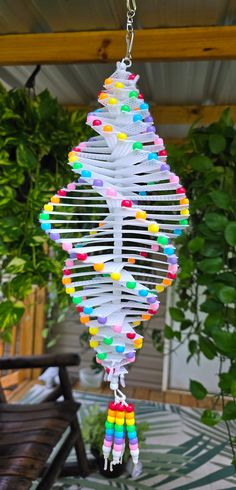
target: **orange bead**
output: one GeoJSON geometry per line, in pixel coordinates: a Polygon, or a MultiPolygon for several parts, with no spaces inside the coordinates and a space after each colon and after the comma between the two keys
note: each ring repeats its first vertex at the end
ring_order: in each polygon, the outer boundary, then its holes
{"type": "Polygon", "coordinates": [[[52,196],[51,198],[51,202],[56,203],[60,203],[60,198],[56,196],[52,196]]]}
{"type": "Polygon", "coordinates": [[[180,205],[184,205],[189,204],[189,199],[187,198],[182,199],[180,201],[180,205]]]}
{"type": "Polygon", "coordinates": [[[104,222],[100,222],[99,225],[99,227],[102,227],[106,224],[104,222]]]}
{"type": "Polygon", "coordinates": [[[89,322],[90,320],[90,316],[86,315],[85,316],[81,316],[80,318],[80,322],[83,324],[85,324],[89,322]]]}
{"type": "Polygon", "coordinates": [[[108,132],[112,132],[113,128],[111,125],[106,125],[102,127],[103,131],[108,132]]]}
{"type": "Polygon", "coordinates": [[[68,277],[64,277],[62,280],[62,284],[64,285],[72,283],[71,282],[71,278],[68,277]]]}
{"type": "Polygon", "coordinates": [[[170,279],[163,279],[162,283],[164,284],[162,285],[169,286],[172,284],[172,280],[170,279]]]}
{"type": "Polygon", "coordinates": [[[137,259],[132,258],[128,258],[128,263],[135,264],[136,260],[137,259]]]}
{"type": "Polygon", "coordinates": [[[112,78],[109,78],[105,79],[105,83],[104,81],[105,85],[109,85],[113,83],[113,79],[112,78]]]}
{"type": "Polygon", "coordinates": [[[144,314],[143,314],[141,318],[142,318],[143,321],[147,321],[150,320],[151,316],[152,315],[144,314]]]}
{"type": "Polygon", "coordinates": [[[99,99],[102,99],[100,100],[105,99],[109,96],[105,93],[103,92],[102,92],[101,94],[100,92],[99,99]]]}
{"type": "Polygon", "coordinates": [[[99,272],[103,270],[104,268],[104,263],[98,263],[93,265],[95,271],[99,272]]]}

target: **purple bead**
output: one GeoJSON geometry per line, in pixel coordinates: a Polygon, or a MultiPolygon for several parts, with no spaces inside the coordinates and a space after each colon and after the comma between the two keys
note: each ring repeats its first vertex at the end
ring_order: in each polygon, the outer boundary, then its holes
{"type": "Polygon", "coordinates": [[[156,302],[156,298],[154,295],[153,297],[149,297],[147,298],[147,302],[151,304],[156,302]]]}
{"type": "Polygon", "coordinates": [[[119,438],[115,437],[114,442],[114,443],[119,445],[123,443],[124,439],[123,437],[121,438],[119,438]]]}
{"type": "Polygon", "coordinates": [[[59,233],[51,233],[50,235],[50,239],[54,241],[56,241],[60,239],[60,237],[59,233]]]}
{"type": "Polygon", "coordinates": [[[70,254],[70,258],[74,259],[75,257],[76,259],[77,255],[75,252],[71,252],[70,254]]]}
{"type": "Polygon", "coordinates": [[[103,187],[103,181],[99,179],[94,179],[93,181],[93,185],[97,187],[103,187]]]}
{"type": "Polygon", "coordinates": [[[167,258],[167,262],[170,264],[176,264],[177,262],[177,257],[174,255],[171,256],[167,258]]]}
{"type": "Polygon", "coordinates": [[[113,436],[109,435],[106,434],[105,436],[105,440],[110,441],[114,440],[113,439],[113,436]]]}
{"type": "Polygon", "coordinates": [[[107,322],[107,317],[98,317],[97,320],[99,324],[105,325],[107,322]]]}
{"type": "Polygon", "coordinates": [[[155,132],[156,128],[153,126],[148,126],[146,129],[147,134],[148,133],[153,132],[155,132]]]}
{"type": "Polygon", "coordinates": [[[80,178],[78,179],[78,183],[85,183],[86,181],[84,179],[80,178]]]}
{"type": "Polygon", "coordinates": [[[132,352],[130,352],[126,354],[126,357],[129,359],[131,359],[135,357],[135,354],[132,352]]]}
{"type": "Polygon", "coordinates": [[[96,141],[96,137],[90,137],[88,141],[96,141]]]}
{"type": "Polygon", "coordinates": [[[148,123],[152,123],[153,121],[153,117],[151,116],[147,116],[144,120],[144,122],[148,123]]]}
{"type": "Polygon", "coordinates": [[[136,437],[132,439],[129,439],[129,443],[133,444],[137,444],[138,442],[138,438],[136,437]]]}
{"type": "Polygon", "coordinates": [[[170,166],[168,164],[165,164],[161,165],[160,171],[161,170],[162,171],[166,171],[170,170],[170,166]]]}

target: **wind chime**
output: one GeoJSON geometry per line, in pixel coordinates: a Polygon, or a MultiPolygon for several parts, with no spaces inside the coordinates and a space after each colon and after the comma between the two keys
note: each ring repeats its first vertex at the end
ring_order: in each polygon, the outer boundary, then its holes
{"type": "Polygon", "coordinates": [[[97,135],[73,148],[69,155],[69,164],[75,176],[74,181],[58,191],[45,206],[40,216],[41,228],[70,255],[65,262],[62,281],[80,316],[80,322],[87,327],[91,336],[90,347],[96,350],[96,361],[103,366],[105,371],[104,379],[109,382],[114,394],[114,401],[110,402],[105,427],[103,450],[106,469],[109,458],[112,466],[121,462],[127,440],[134,465],[138,462],[139,452],[133,405],[128,403],[119,388],[125,386],[124,376],[127,372],[127,365],[134,362],[136,350],[142,348],[143,338],[136,329],[143,321],[149,321],[159,310],[159,296],[175,279],[178,267],[173,240],[180,235],[188,223],[188,200],[178,177],[171,171],[163,141],[157,134],[147,103],[137,87],[139,76],[127,70],[132,66],[131,52],[134,38],[133,21],[136,9],[135,1],[127,0],[127,14],[126,55],[117,65],[115,72],[104,81],[104,87],[97,98],[102,107],[88,113],[87,124],[96,131],[97,135]]]}

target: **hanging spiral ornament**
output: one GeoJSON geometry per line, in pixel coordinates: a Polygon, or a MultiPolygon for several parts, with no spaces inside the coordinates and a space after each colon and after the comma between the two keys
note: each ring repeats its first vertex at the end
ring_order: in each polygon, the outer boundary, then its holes
{"type": "MultiPolygon", "coordinates": [[[[87,123],[98,134],[73,148],[69,155],[68,163],[74,175],[74,181],[58,191],[45,206],[40,216],[41,227],[69,256],[65,263],[62,281],[80,316],[80,322],[88,328],[90,336],[90,347],[96,350],[96,361],[104,367],[105,377],[114,393],[114,403],[109,406],[103,450],[106,465],[110,456],[113,465],[120,462],[124,451],[125,440],[128,440],[133,461],[137,464],[139,451],[134,419],[133,406],[127,404],[124,394],[118,388],[125,385],[126,366],[135,361],[136,350],[142,348],[143,338],[136,329],[141,323],[149,320],[159,312],[159,294],[172,284],[178,270],[174,241],[188,225],[188,199],[177,175],[171,171],[163,141],[157,134],[149,108],[137,86],[139,76],[128,70],[131,60],[131,52],[128,48],[126,57],[118,63],[115,72],[106,80],[97,100],[103,107],[88,114],[87,123]]],[[[128,42],[134,42],[128,30],[128,42]]]]}

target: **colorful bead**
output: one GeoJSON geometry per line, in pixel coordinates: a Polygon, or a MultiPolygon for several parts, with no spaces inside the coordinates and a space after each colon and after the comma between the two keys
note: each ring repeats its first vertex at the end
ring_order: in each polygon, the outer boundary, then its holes
{"type": "Polygon", "coordinates": [[[92,125],[95,126],[100,126],[102,123],[102,121],[98,119],[94,119],[96,120],[93,120],[92,125]]]}
{"type": "Polygon", "coordinates": [[[128,200],[122,200],[121,203],[121,207],[125,207],[130,208],[132,207],[132,201],[128,200]]]}
{"type": "Polygon", "coordinates": [[[121,276],[122,275],[118,272],[115,272],[111,273],[111,278],[114,280],[119,280],[121,276]]]}
{"type": "Polygon", "coordinates": [[[148,231],[151,233],[157,233],[159,230],[159,225],[156,223],[150,223],[148,227],[148,231]]]}
{"type": "Polygon", "coordinates": [[[104,344],[107,345],[111,345],[113,342],[113,338],[112,337],[108,338],[105,337],[103,340],[104,344]]]}
{"type": "Polygon", "coordinates": [[[112,132],[113,128],[111,125],[106,125],[102,127],[103,131],[108,132],[112,132]]]}
{"type": "Polygon", "coordinates": [[[142,116],[138,114],[135,114],[133,117],[133,122],[143,121],[142,120],[142,116]]]}
{"type": "Polygon", "coordinates": [[[130,112],[131,110],[129,106],[127,105],[122,105],[121,108],[121,112],[130,112]]]}
{"type": "Polygon", "coordinates": [[[130,92],[129,93],[129,98],[138,98],[138,92],[133,90],[130,92]]]}
{"type": "Polygon", "coordinates": [[[168,237],[162,236],[158,236],[157,241],[157,243],[161,245],[165,245],[168,244],[168,237]]]}
{"type": "Polygon", "coordinates": [[[123,353],[125,349],[125,347],[123,346],[117,345],[115,349],[117,353],[123,353]]]}
{"type": "Polygon", "coordinates": [[[141,219],[146,220],[147,214],[145,211],[137,211],[135,216],[137,220],[138,219],[141,219]]]}
{"type": "Polygon", "coordinates": [[[113,98],[109,98],[108,101],[108,103],[111,105],[116,105],[118,101],[116,100],[118,99],[111,97],[113,98]]]}
{"type": "Polygon", "coordinates": [[[127,138],[127,134],[125,133],[118,133],[117,137],[119,141],[120,140],[126,140],[127,138]]]}
{"type": "Polygon", "coordinates": [[[97,354],[97,358],[100,360],[105,360],[107,356],[108,355],[104,352],[99,353],[97,354]]]}
{"type": "Polygon", "coordinates": [[[135,150],[142,150],[143,146],[141,142],[135,142],[134,144],[133,142],[132,149],[135,150]]]}
{"type": "Polygon", "coordinates": [[[126,283],[126,287],[129,289],[135,289],[136,287],[136,282],[134,281],[127,281],[126,283]]]}

